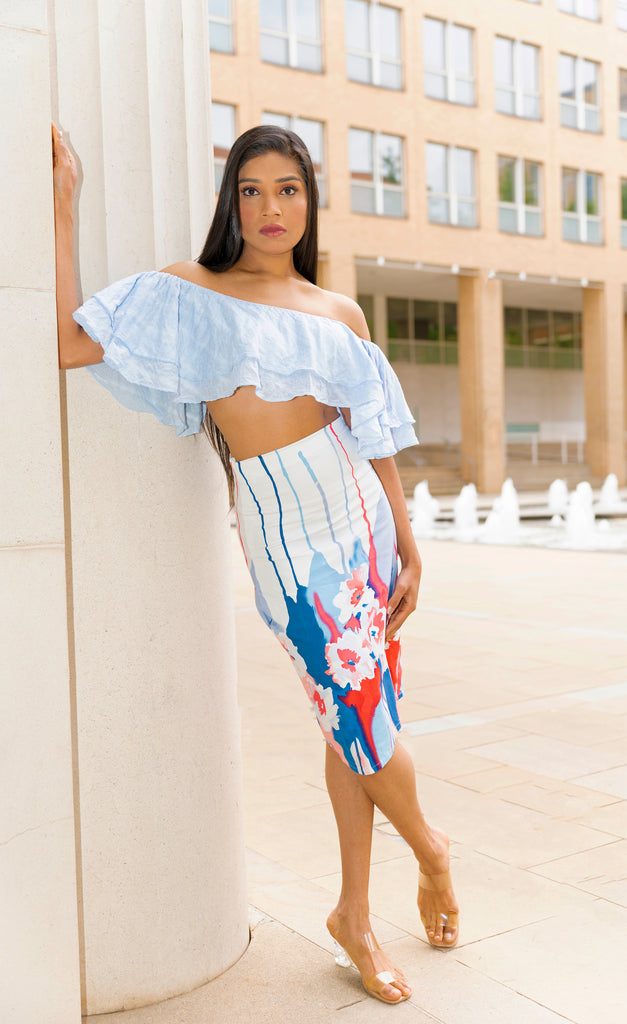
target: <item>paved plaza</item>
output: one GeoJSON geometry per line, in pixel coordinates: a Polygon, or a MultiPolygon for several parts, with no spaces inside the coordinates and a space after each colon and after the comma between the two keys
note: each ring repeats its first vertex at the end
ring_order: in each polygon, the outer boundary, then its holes
{"type": "Polygon", "coordinates": [[[417,870],[408,848],[379,813],[374,837],[371,902],[375,932],[406,973],[414,988],[411,1001],[391,1008],[366,996],[356,973],[335,967],[324,923],[340,885],[338,844],[324,782],[322,740],[295,673],[254,609],[251,587],[234,530],[233,553],[244,763],[244,791],[252,935],[249,950],[229,972],[199,990],[155,1007],[89,1019],[100,1024],[374,1024],[378,1021],[456,1024],[624,1024],[627,1002],[627,555],[422,542],[424,572],[419,609],[403,629],[405,696],[401,704],[403,739],[415,759],[420,794],[428,819],[447,830],[452,840],[452,868],[462,912],[460,944],[445,954],[428,947],[416,908],[417,870]]]}

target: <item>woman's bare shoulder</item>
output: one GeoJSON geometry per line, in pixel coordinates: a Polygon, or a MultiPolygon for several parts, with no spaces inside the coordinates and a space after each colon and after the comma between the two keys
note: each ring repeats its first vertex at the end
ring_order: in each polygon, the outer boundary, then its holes
{"type": "Polygon", "coordinates": [[[356,301],[342,294],[320,289],[326,306],[331,310],[327,315],[346,324],[355,334],[362,338],[370,339],[369,331],[363,311],[356,301]]]}
{"type": "Polygon", "coordinates": [[[207,287],[212,287],[219,275],[209,270],[197,262],[191,260],[178,262],[163,268],[162,273],[167,273],[191,282],[197,284],[207,287]]]}

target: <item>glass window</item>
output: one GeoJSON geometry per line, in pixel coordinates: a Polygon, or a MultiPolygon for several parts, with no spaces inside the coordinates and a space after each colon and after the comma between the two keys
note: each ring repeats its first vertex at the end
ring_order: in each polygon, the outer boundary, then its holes
{"type": "Polygon", "coordinates": [[[600,244],[602,240],[601,199],[601,175],[592,172],[568,168],[562,168],[562,237],[566,240],[600,244]]]}
{"type": "Polygon", "coordinates": [[[236,136],[236,123],[235,106],[218,102],[212,102],[211,107],[212,132],[214,163],[215,187],[217,193],[221,185],[226,159],[236,136]]]}
{"type": "Polygon", "coordinates": [[[391,361],[416,363],[447,364],[458,364],[458,342],[457,307],[455,303],[393,297],[387,297],[388,354],[391,361]]]}
{"type": "Polygon", "coordinates": [[[616,21],[617,25],[620,29],[627,30],[627,0],[616,0],[616,21]]]}
{"type": "Polygon", "coordinates": [[[349,129],[349,159],[351,178],[351,208],[353,212],[399,217],[404,216],[403,151],[403,143],[400,137],[383,133],[377,133],[360,129],[349,129]]]}
{"type": "Polygon", "coordinates": [[[423,49],[425,94],[431,97],[465,105],[474,105],[475,100],[474,52],[473,29],[429,17],[424,17],[423,22],[423,49]]]}
{"type": "Polygon", "coordinates": [[[516,307],[504,307],[505,364],[509,367],[524,367],[562,369],[582,369],[582,344],[581,315],[575,312],[540,309],[523,309],[516,307]]]}
{"type": "Polygon", "coordinates": [[[627,70],[623,69],[619,69],[619,135],[621,139],[627,139],[627,70]]]}
{"type": "Polygon", "coordinates": [[[627,248],[627,179],[623,178],[620,183],[620,187],[621,191],[620,195],[621,215],[621,247],[627,248]]]}
{"type": "Polygon", "coordinates": [[[401,14],[398,9],[380,4],[375,0],[345,0],[345,18],[347,75],[349,79],[393,89],[402,89],[401,26],[401,14]]]}
{"type": "Polygon", "coordinates": [[[426,168],[428,199],[428,217],[431,222],[468,227],[475,227],[477,223],[476,207],[475,158],[474,151],[458,147],[427,142],[426,157],[426,168]]]}
{"type": "Polygon", "coordinates": [[[262,115],[262,124],[276,125],[293,131],[300,136],[309,151],[316,174],[320,205],[326,207],[328,203],[327,192],[327,182],[324,137],[324,123],[315,120],[266,111],[262,115]]]}
{"type": "Polygon", "coordinates": [[[537,236],[542,234],[543,226],[540,205],[540,185],[541,169],[539,164],[522,158],[499,156],[498,161],[499,189],[499,231],[537,236]]]}
{"type": "Polygon", "coordinates": [[[234,53],[233,17],[232,12],[232,0],[209,0],[209,34],[211,50],[226,53],[234,53]]]}
{"type": "Polygon", "coordinates": [[[558,0],[558,9],[566,13],[569,13],[589,20],[600,21],[599,0],[558,0]]]}
{"type": "Polygon", "coordinates": [[[601,122],[599,76],[599,65],[586,59],[560,53],[558,73],[560,100],[560,121],[563,126],[591,132],[601,132],[601,122]]]}
{"type": "Polygon", "coordinates": [[[539,60],[539,47],[504,37],[496,36],[494,42],[495,104],[497,111],[515,116],[531,119],[541,119],[541,102],[539,60]]]}
{"type": "Polygon", "coordinates": [[[286,65],[315,72],[322,72],[322,54],[320,22],[319,0],[260,0],[259,8],[260,24],[260,54],[263,61],[286,65]]]}

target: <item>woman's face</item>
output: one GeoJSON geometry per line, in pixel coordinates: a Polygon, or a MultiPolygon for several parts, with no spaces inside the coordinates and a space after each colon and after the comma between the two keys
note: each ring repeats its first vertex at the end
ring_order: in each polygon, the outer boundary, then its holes
{"type": "Polygon", "coordinates": [[[278,255],[293,250],[305,233],[307,220],[307,192],[305,182],[297,161],[280,153],[271,151],[251,159],[241,166],[238,178],[239,208],[241,231],[245,245],[267,255],[278,255]]]}

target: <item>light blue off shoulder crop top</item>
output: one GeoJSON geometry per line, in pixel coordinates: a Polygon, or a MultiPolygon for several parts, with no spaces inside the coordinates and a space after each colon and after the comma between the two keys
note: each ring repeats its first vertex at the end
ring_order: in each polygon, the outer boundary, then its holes
{"type": "Polygon", "coordinates": [[[279,402],[308,394],[330,406],[351,409],[351,430],[363,458],[383,458],[417,443],[412,417],[396,375],[376,344],[360,338],[344,323],[322,316],[243,300],[228,296],[164,272],[151,271],[132,275],[98,292],[74,313],[74,318],[104,350],[104,362],[88,367],[95,378],[129,409],[152,412],[165,424],[173,425],[180,436],[201,431],[206,402],[230,396],[238,387],[253,385],[261,400],[279,402]]]}

